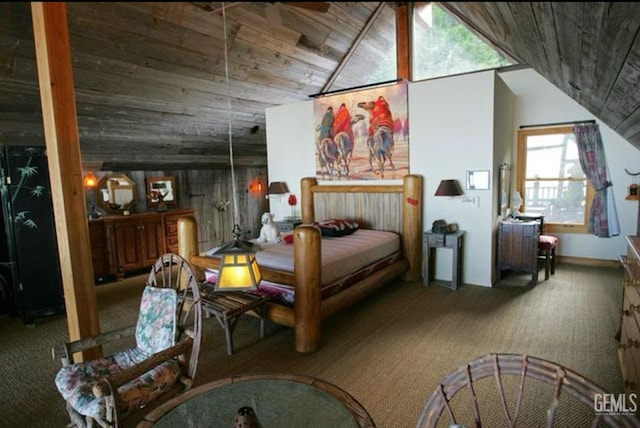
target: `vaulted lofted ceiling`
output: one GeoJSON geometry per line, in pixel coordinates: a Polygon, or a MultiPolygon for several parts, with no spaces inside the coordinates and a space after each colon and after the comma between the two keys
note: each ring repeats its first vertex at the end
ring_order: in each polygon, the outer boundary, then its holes
{"type": "MultiPolygon", "coordinates": [[[[235,165],[266,166],[265,108],[309,100],[310,94],[376,82],[368,74],[395,49],[395,3],[353,2],[307,3],[226,2],[228,70],[225,66],[225,39],[221,3],[151,2],[67,2],[69,29],[81,151],[84,163],[100,165],[103,170],[148,170],[217,168],[228,167],[228,108],[230,104],[235,165]],[[314,10],[327,5],[327,11],[314,10]]],[[[640,6],[635,3],[521,2],[448,2],[440,3],[473,29],[522,64],[529,65],[640,149],[640,92],[636,89],[640,72],[639,53],[640,6]]],[[[0,144],[44,144],[30,7],[29,3],[0,3],[0,144]]]]}
{"type": "Polygon", "coordinates": [[[444,6],[464,23],[522,64],[528,65],[580,104],[625,139],[640,149],[640,30],[640,3],[619,2],[443,2],[444,6]]]}
{"type": "MultiPolygon", "coordinates": [[[[238,166],[266,166],[265,108],[310,100],[309,95],[321,92],[374,14],[382,25],[367,31],[367,40],[352,57],[357,66],[344,69],[331,89],[362,83],[362,71],[395,44],[393,4],[348,2],[327,4],[326,12],[287,3],[275,3],[279,22],[273,22],[273,3],[226,3],[224,22],[220,3],[121,2],[77,3],[66,3],[81,151],[84,164],[99,164],[103,170],[143,170],[216,168],[229,166],[228,105],[231,109],[234,164],[238,166]],[[225,50],[225,21],[227,34],[229,88],[226,83],[225,50]]],[[[29,3],[1,3],[0,8],[0,107],[1,114],[0,144],[44,144],[29,3]]]]}

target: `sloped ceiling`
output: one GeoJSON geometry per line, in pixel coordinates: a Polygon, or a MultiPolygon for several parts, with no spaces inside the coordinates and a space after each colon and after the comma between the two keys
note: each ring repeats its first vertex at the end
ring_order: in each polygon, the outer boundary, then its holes
{"type": "Polygon", "coordinates": [[[619,2],[445,2],[441,4],[479,34],[519,62],[530,66],[561,90],[567,94],[625,139],[640,149],[640,36],[640,3],[619,2]]]}
{"type": "MultiPolygon", "coordinates": [[[[352,57],[354,66],[345,68],[330,89],[362,83],[362,70],[372,69],[371,63],[386,55],[386,50],[395,44],[393,4],[349,2],[330,4],[326,12],[284,3],[274,3],[281,23],[266,15],[271,3],[226,3],[224,21],[220,3],[155,2],[69,2],[67,6],[68,22],[81,151],[84,163],[102,165],[102,170],[140,170],[229,168],[229,118],[232,124],[234,164],[238,166],[266,166],[265,108],[310,100],[309,95],[321,92],[374,15],[379,25],[368,30],[366,39],[352,57]],[[225,63],[225,26],[228,51],[228,87],[225,63]]],[[[0,3],[0,144],[44,144],[30,7],[28,3],[0,3]]]]}
{"type": "MultiPolygon", "coordinates": [[[[395,3],[361,2],[330,2],[325,13],[282,2],[269,3],[251,2],[226,3],[229,87],[226,82],[224,23],[220,3],[154,2],[67,2],[67,7],[80,141],[83,162],[101,165],[103,170],[138,170],[228,168],[228,104],[231,108],[235,165],[266,166],[265,108],[309,100],[310,94],[371,83],[366,73],[395,50],[395,3]]],[[[638,31],[640,24],[640,3],[514,2],[448,2],[440,3],[473,29],[521,63],[531,67],[640,149],[640,92],[637,88],[640,71],[638,31]]],[[[44,144],[29,2],[0,3],[0,144],[44,144]]]]}

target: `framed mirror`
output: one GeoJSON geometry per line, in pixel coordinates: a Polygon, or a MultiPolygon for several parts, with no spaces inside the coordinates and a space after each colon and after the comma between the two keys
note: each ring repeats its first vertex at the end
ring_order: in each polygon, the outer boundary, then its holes
{"type": "Polygon", "coordinates": [[[498,212],[502,219],[504,219],[509,215],[510,197],[511,192],[510,185],[510,181],[511,167],[507,163],[503,163],[499,168],[498,187],[498,212]]]}
{"type": "Polygon", "coordinates": [[[101,178],[96,189],[96,203],[105,211],[112,214],[120,214],[124,211],[130,210],[135,204],[137,200],[137,193],[136,184],[129,177],[124,174],[108,174],[101,178]]]}
{"type": "Polygon", "coordinates": [[[168,206],[177,206],[177,193],[175,177],[170,176],[168,177],[146,177],[146,190],[148,203],[150,207],[154,207],[162,209],[168,206]]]}

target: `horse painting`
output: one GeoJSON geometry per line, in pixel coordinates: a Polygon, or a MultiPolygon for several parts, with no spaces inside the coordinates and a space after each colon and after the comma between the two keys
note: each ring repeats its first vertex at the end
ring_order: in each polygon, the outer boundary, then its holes
{"type": "Polygon", "coordinates": [[[375,101],[367,101],[356,104],[369,113],[369,123],[367,143],[369,150],[369,162],[372,172],[376,172],[374,169],[374,160],[377,167],[377,172],[384,179],[385,164],[388,162],[392,170],[394,177],[396,170],[393,162],[394,146],[394,122],[389,105],[383,96],[379,96],[375,101]]]}

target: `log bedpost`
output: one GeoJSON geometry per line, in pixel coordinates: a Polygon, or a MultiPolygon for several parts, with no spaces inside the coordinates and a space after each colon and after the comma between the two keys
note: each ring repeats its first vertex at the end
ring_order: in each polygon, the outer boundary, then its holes
{"type": "Polygon", "coordinates": [[[310,224],[315,221],[314,202],[313,194],[311,190],[313,186],[317,184],[315,178],[311,177],[306,177],[301,179],[301,219],[303,224],[310,224]]]}
{"type": "Polygon", "coordinates": [[[295,282],[295,302],[294,306],[295,316],[295,348],[297,352],[308,353],[316,351],[319,346],[321,334],[321,323],[322,319],[321,304],[321,235],[319,230],[315,227],[302,224],[294,229],[294,260],[295,282]]]}
{"type": "Polygon", "coordinates": [[[422,177],[415,175],[406,175],[403,180],[403,207],[402,211],[403,215],[403,252],[409,263],[409,269],[404,277],[405,280],[411,282],[419,281],[421,277],[422,255],[422,236],[423,232],[422,217],[423,208],[422,177]]]}
{"type": "MultiPolygon", "coordinates": [[[[178,231],[178,254],[184,258],[187,262],[191,264],[191,257],[199,255],[198,237],[197,230],[197,223],[195,218],[192,214],[187,216],[183,216],[179,218],[177,223],[178,231]]],[[[197,280],[201,280],[202,276],[201,268],[192,267],[198,276],[197,280]]]]}

